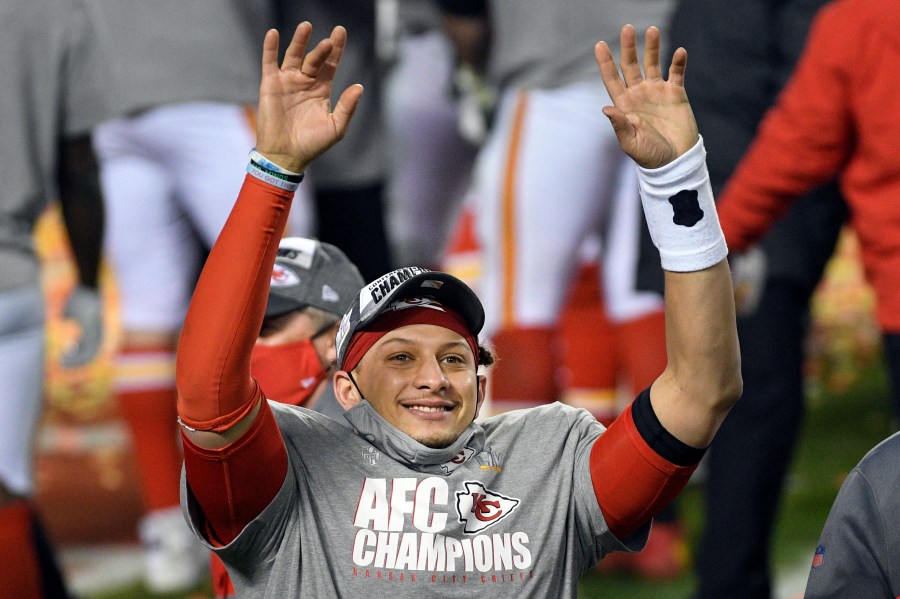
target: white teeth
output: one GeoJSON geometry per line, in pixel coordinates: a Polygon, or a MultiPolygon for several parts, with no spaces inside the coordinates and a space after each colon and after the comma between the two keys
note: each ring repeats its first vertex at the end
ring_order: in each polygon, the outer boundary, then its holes
{"type": "Polygon", "coordinates": [[[419,411],[428,412],[444,412],[446,408],[440,407],[416,406],[411,406],[410,409],[414,409],[419,411]]]}

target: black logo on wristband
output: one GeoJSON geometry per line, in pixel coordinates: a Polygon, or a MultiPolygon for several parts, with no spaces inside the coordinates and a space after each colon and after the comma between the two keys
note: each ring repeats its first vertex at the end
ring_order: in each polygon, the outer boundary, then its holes
{"type": "Polygon", "coordinates": [[[669,199],[674,211],[673,220],[674,224],[688,227],[692,227],[703,218],[704,213],[699,205],[698,198],[698,192],[695,190],[681,190],[669,199]]]}

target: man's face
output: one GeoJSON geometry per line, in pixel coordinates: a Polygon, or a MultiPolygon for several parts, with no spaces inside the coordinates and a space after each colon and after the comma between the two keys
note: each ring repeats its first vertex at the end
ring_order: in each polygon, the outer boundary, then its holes
{"type": "Polygon", "coordinates": [[[311,341],[323,368],[332,365],[336,358],[335,337],[340,321],[336,320],[328,328],[323,328],[322,322],[310,315],[307,310],[299,310],[280,317],[270,320],[263,334],[257,340],[257,344],[275,346],[307,340],[311,341]]]}
{"type": "Polygon", "coordinates": [[[478,383],[475,358],[464,338],[449,329],[429,324],[416,324],[398,328],[379,339],[363,357],[354,374],[361,391],[376,411],[392,425],[426,446],[440,448],[451,445],[474,419],[477,411],[478,383]]]}

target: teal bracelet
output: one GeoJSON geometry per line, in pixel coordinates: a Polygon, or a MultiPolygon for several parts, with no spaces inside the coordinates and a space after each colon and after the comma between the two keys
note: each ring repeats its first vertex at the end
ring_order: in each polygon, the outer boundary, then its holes
{"type": "Polygon", "coordinates": [[[273,177],[289,182],[294,183],[298,183],[302,180],[303,176],[301,175],[289,175],[274,171],[256,162],[251,160],[251,164],[258,169],[265,172],[273,177]]]}

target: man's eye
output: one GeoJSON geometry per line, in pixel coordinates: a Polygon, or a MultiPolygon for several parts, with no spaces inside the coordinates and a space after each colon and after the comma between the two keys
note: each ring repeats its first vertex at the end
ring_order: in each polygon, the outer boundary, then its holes
{"type": "Polygon", "coordinates": [[[453,364],[462,364],[466,362],[461,356],[457,355],[448,355],[443,359],[447,362],[453,364]]]}
{"type": "Polygon", "coordinates": [[[395,354],[389,357],[389,359],[393,361],[398,361],[402,362],[404,361],[408,361],[410,358],[408,354],[395,354]]]}

